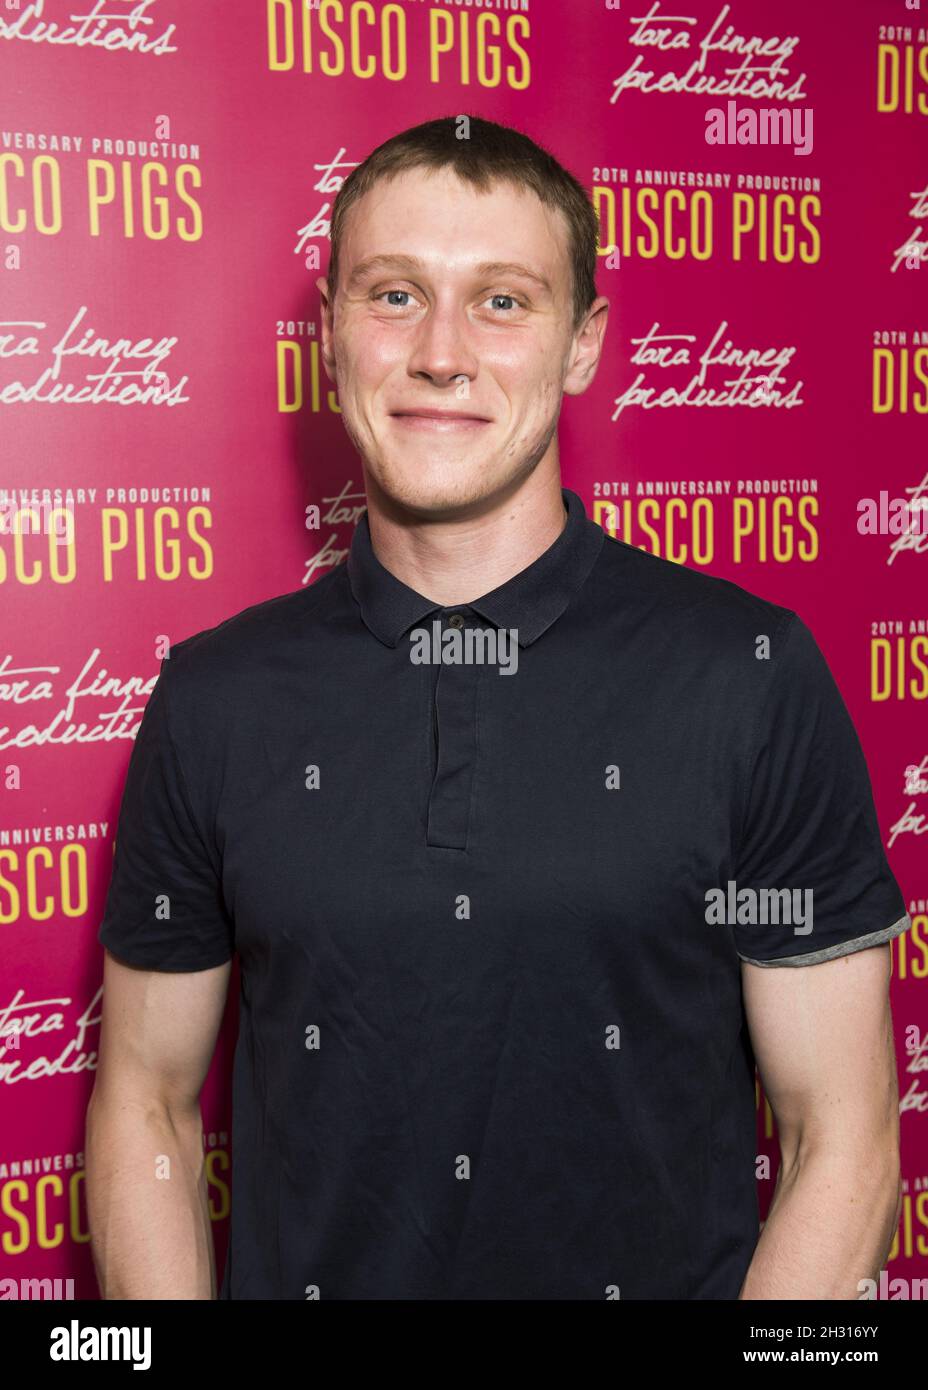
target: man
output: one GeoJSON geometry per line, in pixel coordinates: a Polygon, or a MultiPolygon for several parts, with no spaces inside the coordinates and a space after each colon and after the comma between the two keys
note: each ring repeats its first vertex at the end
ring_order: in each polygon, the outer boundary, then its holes
{"type": "Polygon", "coordinates": [[[305,590],[263,603],[173,646],[147,707],[130,763],[101,941],[107,949],[101,1060],[88,1120],[88,1188],[95,1259],[105,1297],[213,1298],[216,1286],[205,1191],[198,1096],[213,1051],[234,951],[241,962],[241,1019],[234,1069],[232,1227],[222,1297],[236,1299],[853,1299],[886,1259],[899,1202],[897,1089],[888,996],[889,940],[910,924],[883,852],[864,760],[847,711],[810,632],[793,612],[607,537],[560,478],[556,427],[563,394],[582,395],[598,366],[609,304],[595,293],[597,220],[582,186],[523,134],[473,117],[466,130],[449,117],[389,139],[347,178],[333,210],[330,274],[321,281],[324,361],[363,467],[368,505],[345,564],[305,590]],[[754,1058],[777,1119],[782,1158],[773,1209],[758,1241],[754,1058]],[[156,1158],[170,1159],[171,1181],[157,1181],[156,1158]]]}

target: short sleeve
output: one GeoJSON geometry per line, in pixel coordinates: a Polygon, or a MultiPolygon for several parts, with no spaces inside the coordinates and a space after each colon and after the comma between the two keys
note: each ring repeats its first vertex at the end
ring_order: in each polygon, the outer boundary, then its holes
{"type": "Polygon", "coordinates": [[[826,661],[807,626],[794,613],[769,656],[775,665],[760,714],[746,791],[746,813],[737,859],[735,898],[728,884],[736,950],[741,959],[760,966],[805,966],[889,941],[911,925],[900,889],[891,871],[881,841],[868,770],[854,725],[826,661]]]}
{"type": "Polygon", "coordinates": [[[230,959],[234,949],[232,924],[223,902],[218,853],[210,850],[192,809],[190,794],[170,724],[169,707],[170,659],[166,657],[143,714],[132,751],[118,819],[113,873],[97,940],[115,956],[131,965],[162,971],[195,971],[214,967],[230,959]]]}

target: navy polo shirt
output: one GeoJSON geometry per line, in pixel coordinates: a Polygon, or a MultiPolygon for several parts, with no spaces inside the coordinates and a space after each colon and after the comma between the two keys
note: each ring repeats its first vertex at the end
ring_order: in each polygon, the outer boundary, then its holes
{"type": "Polygon", "coordinates": [[[374,557],[366,514],[358,524],[347,561],[306,589],[265,602],[174,645],[146,707],[129,766],[100,941],[117,957],[150,970],[199,971],[240,956],[240,1027],[234,1063],[231,1235],[223,1299],[737,1299],[758,1235],[754,1061],[742,1005],[741,960],[776,969],[803,966],[890,940],[909,925],[902,896],[886,862],[859,740],[821,652],[799,616],[733,585],[609,538],[565,488],[565,528],[538,560],[481,599],[444,608],[400,582],[374,557]]]}

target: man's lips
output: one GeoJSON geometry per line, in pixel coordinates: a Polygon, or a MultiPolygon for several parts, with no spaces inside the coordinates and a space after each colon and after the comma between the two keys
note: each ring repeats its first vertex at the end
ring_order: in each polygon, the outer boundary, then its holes
{"type": "Polygon", "coordinates": [[[391,417],[405,427],[446,430],[461,429],[471,429],[491,422],[485,418],[456,412],[425,409],[421,411],[405,411],[391,412],[391,417]]]}
{"type": "Polygon", "coordinates": [[[461,412],[432,409],[423,409],[421,410],[407,410],[391,412],[395,418],[420,418],[446,420],[472,420],[487,423],[487,418],[461,412]]]}

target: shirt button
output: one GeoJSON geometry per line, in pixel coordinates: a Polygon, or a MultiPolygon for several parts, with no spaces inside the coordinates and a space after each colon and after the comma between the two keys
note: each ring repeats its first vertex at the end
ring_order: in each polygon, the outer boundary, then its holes
{"type": "Polygon", "coordinates": [[[453,628],[459,629],[464,626],[465,618],[459,613],[453,613],[449,616],[448,621],[449,625],[453,628]]]}

